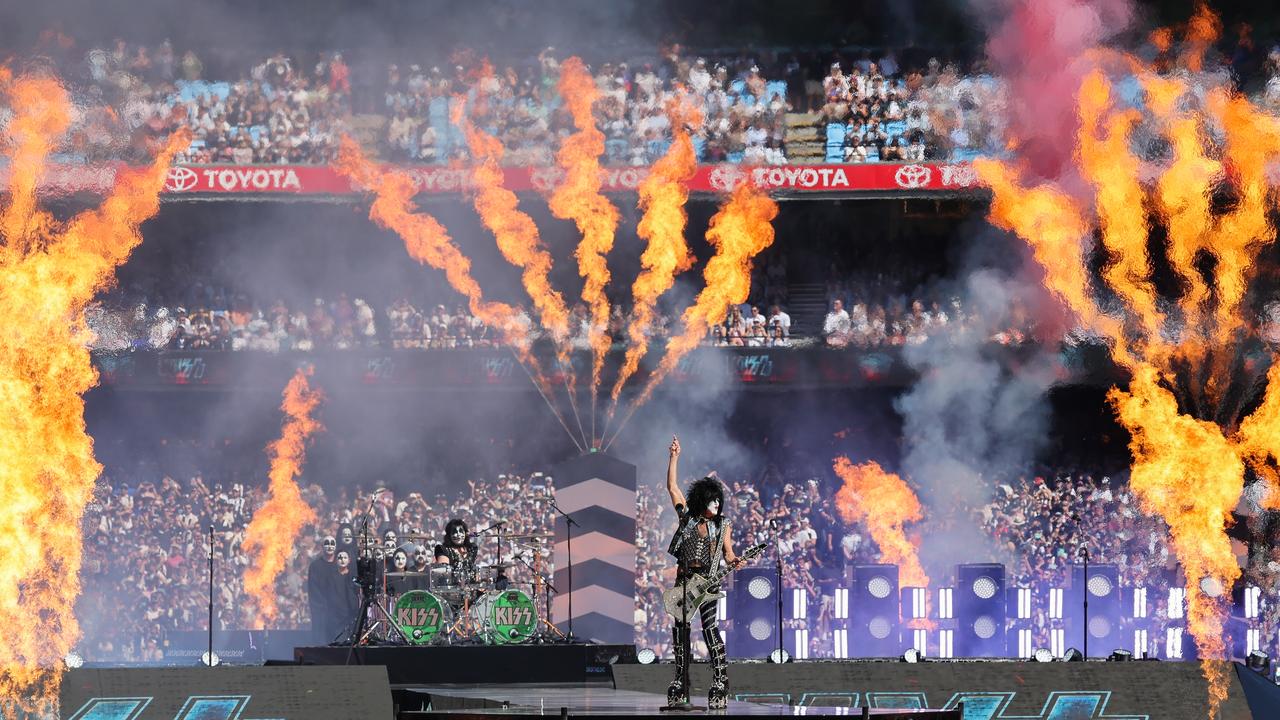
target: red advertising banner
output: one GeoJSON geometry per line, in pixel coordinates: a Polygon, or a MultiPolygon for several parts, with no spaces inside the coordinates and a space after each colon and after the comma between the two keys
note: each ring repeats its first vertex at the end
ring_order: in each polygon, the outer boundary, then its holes
{"type": "MultiPolygon", "coordinates": [[[[700,166],[689,187],[695,193],[725,193],[746,182],[776,193],[957,192],[978,188],[980,182],[972,166],[966,163],[919,163],[915,164],[870,164],[767,166],[715,165],[700,166]]],[[[283,195],[349,195],[360,191],[345,177],[330,166],[223,165],[171,167],[164,191],[167,196],[236,194],[283,195]]],[[[107,192],[113,184],[120,165],[73,166],[51,165],[43,184],[55,192],[107,192]]],[[[412,175],[423,194],[463,193],[474,183],[470,168],[420,165],[397,168],[412,175]]],[[[550,192],[560,181],[564,173],[556,167],[513,167],[505,169],[505,186],[515,192],[550,192]]],[[[611,167],[602,169],[603,190],[607,192],[636,191],[648,172],[648,167],[611,167]]]]}

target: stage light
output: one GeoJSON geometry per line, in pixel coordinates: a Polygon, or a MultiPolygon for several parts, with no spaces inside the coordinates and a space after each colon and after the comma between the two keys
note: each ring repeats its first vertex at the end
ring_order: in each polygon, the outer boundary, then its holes
{"type": "Polygon", "coordinates": [[[649,648],[644,648],[637,652],[637,661],[641,664],[653,664],[657,659],[655,651],[649,648]]]}
{"type": "Polygon", "coordinates": [[[1064,616],[1067,621],[1068,643],[1083,648],[1087,647],[1088,657],[1107,658],[1109,652],[1106,648],[1114,648],[1126,644],[1121,632],[1121,621],[1125,612],[1120,585],[1119,566],[1113,563],[1089,563],[1087,577],[1083,565],[1073,565],[1071,569],[1071,584],[1064,609],[1064,616]],[[1088,602],[1088,622],[1084,623],[1084,603],[1087,596],[1088,602]]]}
{"type": "Polygon", "coordinates": [[[1068,649],[1063,655],[1062,660],[1068,662],[1084,662],[1084,655],[1077,649],[1073,647],[1068,649]]]}
{"type": "Polygon", "coordinates": [[[850,587],[849,614],[849,648],[853,657],[891,657],[898,653],[903,644],[900,638],[901,594],[899,590],[899,570],[897,566],[889,564],[854,565],[849,569],[847,579],[850,587]]]}
{"type": "Polygon", "coordinates": [[[1051,662],[1053,658],[1052,652],[1048,649],[1044,648],[1037,648],[1033,654],[1033,660],[1037,662],[1051,662]]]}
{"type": "Polygon", "coordinates": [[[779,632],[778,595],[781,591],[778,585],[775,569],[754,567],[744,569],[737,573],[735,580],[727,595],[725,606],[728,615],[732,617],[735,631],[726,636],[728,655],[734,658],[761,658],[780,645],[779,632]]]}
{"type": "Polygon", "coordinates": [[[1259,650],[1255,650],[1248,655],[1246,659],[1246,666],[1255,671],[1266,674],[1269,668],[1269,658],[1268,654],[1259,650]]]}
{"type": "Polygon", "coordinates": [[[1214,577],[1207,576],[1200,580],[1200,587],[1203,593],[1209,597],[1214,598],[1221,597],[1224,591],[1222,583],[1214,577]]]}
{"type": "Polygon", "coordinates": [[[220,664],[221,660],[219,656],[216,652],[211,653],[207,651],[201,655],[201,660],[202,664],[212,667],[218,666],[220,664]]]}
{"type": "Polygon", "coordinates": [[[83,659],[76,651],[69,651],[64,658],[64,663],[67,668],[74,669],[82,667],[84,663],[83,659]]]}
{"type": "Polygon", "coordinates": [[[781,664],[791,662],[792,659],[790,654],[784,649],[775,649],[768,655],[768,662],[776,664],[781,664]]]}
{"type": "Polygon", "coordinates": [[[905,651],[902,655],[901,660],[908,663],[917,663],[923,661],[923,655],[919,650],[913,647],[905,651]]]}
{"type": "Polygon", "coordinates": [[[1107,661],[1112,662],[1123,662],[1132,660],[1132,653],[1126,649],[1118,648],[1113,650],[1107,658],[1107,661]]]}
{"type": "Polygon", "coordinates": [[[963,564],[956,567],[956,584],[955,615],[958,622],[954,654],[959,657],[1007,657],[1007,641],[1005,628],[1008,612],[1005,567],[999,564],[963,564]]]}

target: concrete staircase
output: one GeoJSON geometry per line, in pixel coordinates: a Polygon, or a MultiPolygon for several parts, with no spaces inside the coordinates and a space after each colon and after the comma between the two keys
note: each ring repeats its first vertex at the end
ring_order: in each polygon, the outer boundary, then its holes
{"type": "Polygon", "coordinates": [[[816,337],[820,335],[827,308],[825,286],[821,284],[799,283],[788,284],[788,304],[786,309],[792,320],[792,337],[816,337]]]}
{"type": "Polygon", "coordinates": [[[818,113],[799,113],[793,112],[786,115],[786,156],[789,163],[799,165],[824,163],[825,158],[825,133],[818,113]]]}

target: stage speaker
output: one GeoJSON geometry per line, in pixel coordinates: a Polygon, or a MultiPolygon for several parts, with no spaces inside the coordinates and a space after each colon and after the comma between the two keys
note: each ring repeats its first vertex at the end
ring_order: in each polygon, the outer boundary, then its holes
{"type": "Polygon", "coordinates": [[[850,585],[849,657],[895,657],[901,655],[903,648],[900,636],[900,617],[899,570],[896,565],[883,564],[855,565],[851,570],[850,585]]]}
{"type": "Polygon", "coordinates": [[[745,568],[735,573],[733,585],[728,592],[728,602],[733,623],[732,632],[727,633],[728,655],[737,658],[763,659],[779,646],[778,609],[779,589],[777,573],[773,568],[745,568]]]}
{"type": "Polygon", "coordinates": [[[1071,584],[1065,598],[1064,616],[1067,621],[1066,645],[1083,651],[1085,643],[1085,632],[1088,631],[1088,656],[1106,658],[1117,648],[1131,648],[1134,639],[1125,637],[1122,633],[1121,622],[1123,612],[1118,565],[1106,563],[1089,563],[1087,578],[1082,563],[1071,566],[1071,584]],[[1086,622],[1084,608],[1086,593],[1088,600],[1088,617],[1086,622]]]}
{"type": "Polygon", "coordinates": [[[999,564],[965,564],[957,566],[954,601],[957,626],[954,648],[955,657],[1004,657],[1008,655],[1006,644],[1006,620],[1007,616],[1005,570],[1004,566],[999,564]]]}

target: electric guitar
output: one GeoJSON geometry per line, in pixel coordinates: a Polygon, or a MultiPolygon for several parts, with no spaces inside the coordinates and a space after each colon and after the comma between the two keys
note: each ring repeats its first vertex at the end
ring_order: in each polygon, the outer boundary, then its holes
{"type": "MultiPolygon", "coordinates": [[[[719,586],[720,582],[737,568],[723,563],[720,569],[709,574],[692,574],[687,581],[687,585],[680,583],[663,593],[663,604],[668,613],[679,619],[685,617],[684,606],[686,594],[691,608],[696,608],[719,595],[712,589],[719,586]]],[[[739,556],[738,567],[761,554],[769,543],[760,543],[753,546],[739,556]]]]}

